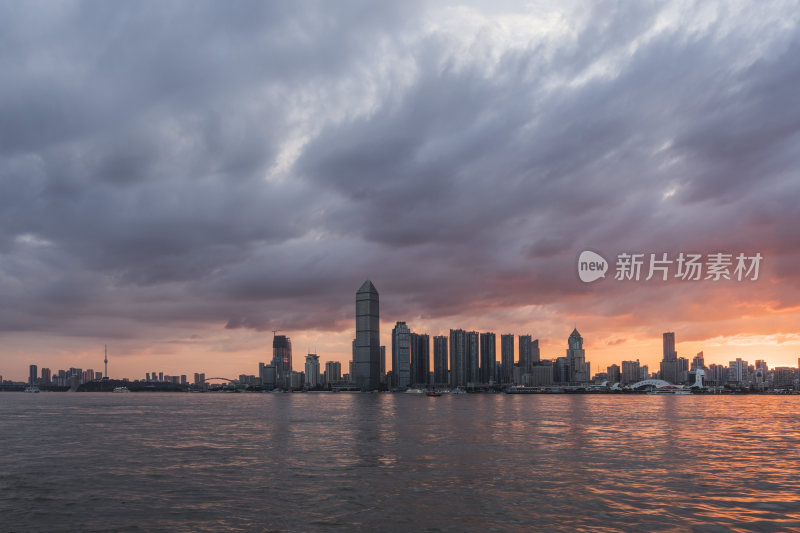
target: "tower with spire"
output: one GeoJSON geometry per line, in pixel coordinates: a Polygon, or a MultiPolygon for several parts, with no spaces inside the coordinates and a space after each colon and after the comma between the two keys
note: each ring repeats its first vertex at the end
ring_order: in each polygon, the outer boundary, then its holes
{"type": "Polygon", "coordinates": [[[584,383],[589,381],[590,370],[587,366],[585,359],[585,352],[583,348],[583,338],[575,327],[568,340],[568,347],[566,354],[568,369],[568,378],[570,383],[584,383]]]}

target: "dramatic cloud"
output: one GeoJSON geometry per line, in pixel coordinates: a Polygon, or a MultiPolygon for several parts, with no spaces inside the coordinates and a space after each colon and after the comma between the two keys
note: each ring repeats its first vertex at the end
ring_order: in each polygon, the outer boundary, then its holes
{"type": "Polygon", "coordinates": [[[640,354],[655,361],[652,342],[665,330],[676,330],[679,341],[724,345],[714,338],[760,338],[781,362],[797,356],[796,324],[800,318],[800,175],[800,110],[795,92],[800,83],[800,6],[796,3],[616,3],[565,4],[302,2],[141,2],[125,5],[96,2],[0,4],[0,296],[0,338],[6,339],[5,374],[22,376],[27,361],[59,367],[101,340],[121,344],[136,362],[131,368],[161,364],[177,349],[181,367],[237,365],[237,373],[268,357],[269,330],[282,330],[328,359],[349,358],[354,290],[369,277],[381,293],[384,334],[395,319],[436,335],[454,326],[537,335],[556,356],[576,324],[604,363],[640,354]],[[765,258],[758,282],[614,282],[612,265],[607,279],[587,286],[575,275],[576,256],[586,248],[613,260],[619,252],[761,253],[765,258]],[[220,360],[237,351],[249,352],[236,361],[220,360]]]}

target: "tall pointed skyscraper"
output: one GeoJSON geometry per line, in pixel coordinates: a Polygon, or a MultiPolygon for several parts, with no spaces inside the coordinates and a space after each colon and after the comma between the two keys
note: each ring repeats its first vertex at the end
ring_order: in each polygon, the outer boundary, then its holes
{"type": "Polygon", "coordinates": [[[583,348],[583,338],[575,327],[568,340],[568,348],[566,352],[566,357],[569,368],[567,378],[569,382],[574,384],[579,383],[583,383],[589,381],[589,370],[585,361],[585,352],[583,348]]]}
{"type": "Polygon", "coordinates": [[[370,280],[366,280],[356,293],[356,332],[354,366],[355,378],[355,383],[362,391],[375,390],[380,387],[380,376],[379,299],[378,292],[370,280]]]}

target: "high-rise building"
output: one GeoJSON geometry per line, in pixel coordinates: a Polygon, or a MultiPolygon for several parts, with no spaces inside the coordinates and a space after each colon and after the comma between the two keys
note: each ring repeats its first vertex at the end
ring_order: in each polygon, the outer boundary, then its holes
{"type": "Polygon", "coordinates": [[[310,388],[317,387],[320,383],[320,367],[318,354],[309,354],[306,356],[305,369],[305,385],[310,388]]]}
{"type": "Polygon", "coordinates": [[[41,383],[45,385],[46,385],[50,384],[51,380],[51,370],[48,368],[42,368],[41,371],[41,383]]]}
{"type": "Polygon", "coordinates": [[[703,380],[704,384],[719,386],[726,384],[728,380],[728,367],[724,365],[710,364],[703,380]]]}
{"type": "Polygon", "coordinates": [[[791,367],[776,367],[774,371],[774,377],[773,386],[777,389],[790,389],[794,387],[795,373],[795,369],[791,367]]]}
{"type": "Polygon", "coordinates": [[[691,371],[695,371],[698,369],[705,369],[704,356],[703,352],[701,351],[694,357],[691,366],[691,371]]]}
{"type": "MultiPolygon", "coordinates": [[[[274,389],[278,386],[277,377],[277,371],[274,365],[264,365],[263,368],[260,368],[260,378],[262,387],[266,390],[270,390],[274,389]]],[[[202,373],[201,377],[204,381],[204,376],[202,373]]]]}
{"type": "Polygon", "coordinates": [[[338,382],[342,380],[341,369],[341,363],[337,361],[328,361],[325,365],[325,378],[328,385],[338,382]]]}
{"type": "Polygon", "coordinates": [[[394,379],[393,386],[397,388],[408,388],[411,383],[410,354],[411,346],[411,334],[409,329],[405,322],[398,321],[392,331],[392,370],[394,379]]]}
{"type": "Polygon", "coordinates": [[[354,361],[355,383],[362,391],[375,390],[380,387],[380,353],[379,296],[377,290],[370,280],[366,280],[356,293],[356,352],[354,361]]]}
{"type": "Polygon", "coordinates": [[[513,374],[515,354],[514,353],[514,334],[501,334],[501,352],[502,374],[499,381],[503,384],[510,384],[513,380],[513,374]]]}
{"type": "Polygon", "coordinates": [[[382,385],[386,384],[386,347],[382,345],[380,347],[380,364],[379,379],[379,383],[382,385]]]}
{"type": "Polygon", "coordinates": [[[430,337],[426,334],[419,334],[411,333],[410,342],[411,384],[418,386],[428,386],[430,367],[430,337]]]}
{"type": "Polygon", "coordinates": [[[620,383],[623,385],[629,385],[640,381],[640,363],[638,359],[634,361],[622,361],[621,374],[621,379],[620,383]]]}
{"type": "Polygon", "coordinates": [[[567,357],[558,357],[555,362],[553,370],[553,378],[555,382],[560,383],[565,383],[569,382],[570,376],[570,369],[567,357]]]}
{"type": "Polygon", "coordinates": [[[433,339],[433,345],[434,385],[441,387],[448,383],[448,339],[444,336],[435,336],[433,339]]]}
{"type": "Polygon", "coordinates": [[[38,381],[38,366],[32,363],[29,367],[29,376],[28,385],[32,386],[36,385],[38,381]]]}
{"type": "Polygon", "coordinates": [[[531,343],[530,356],[531,366],[539,364],[541,360],[540,353],[539,343],[539,339],[534,339],[531,343]]]}
{"type": "Polygon", "coordinates": [[[496,380],[495,372],[496,364],[496,338],[495,334],[491,332],[481,333],[479,342],[480,344],[480,382],[485,384],[494,383],[496,380]]]}
{"type": "Polygon", "coordinates": [[[530,335],[519,335],[519,362],[520,374],[523,376],[531,372],[532,362],[532,344],[530,335]]]}
{"type": "Polygon", "coordinates": [[[689,360],[682,357],[678,357],[675,361],[677,377],[677,383],[683,383],[688,380],[689,368],[689,360]]]}
{"type": "Polygon", "coordinates": [[[675,332],[664,332],[662,338],[663,336],[663,361],[675,361],[677,358],[677,353],[675,349],[675,332]]]}
{"type": "Polygon", "coordinates": [[[292,370],[292,351],[290,338],[284,335],[274,335],[273,342],[273,355],[272,364],[275,368],[277,386],[283,388],[287,389],[291,387],[290,378],[292,370]]]}
{"type": "Polygon", "coordinates": [[[611,384],[620,382],[621,373],[620,370],[620,365],[613,364],[609,366],[608,365],[607,370],[608,380],[611,384]]]}
{"type": "Polygon", "coordinates": [[[661,379],[673,384],[677,384],[681,379],[677,353],[675,349],[675,332],[665,332],[663,335],[663,357],[660,366],[661,379]]]}
{"type": "Polygon", "coordinates": [[[450,372],[449,379],[451,387],[464,387],[467,383],[467,335],[465,331],[461,329],[454,330],[450,329],[449,350],[450,358],[450,372]]]}
{"type": "Polygon", "coordinates": [[[566,351],[568,370],[568,381],[572,383],[584,383],[589,381],[590,374],[585,361],[585,352],[583,348],[583,338],[575,327],[568,340],[568,348],[566,351]]]}
{"type": "Polygon", "coordinates": [[[480,381],[480,337],[478,331],[471,331],[466,334],[467,377],[467,383],[475,383],[480,381]]]}
{"type": "Polygon", "coordinates": [[[746,381],[748,363],[740,358],[738,358],[734,361],[729,361],[728,382],[731,383],[740,384],[746,381]]]}

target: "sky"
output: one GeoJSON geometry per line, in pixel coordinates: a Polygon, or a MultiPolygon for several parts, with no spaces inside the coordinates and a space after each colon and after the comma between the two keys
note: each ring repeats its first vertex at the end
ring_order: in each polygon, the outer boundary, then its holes
{"type": "Polygon", "coordinates": [[[459,328],[539,338],[543,358],[563,356],[571,329],[581,331],[593,372],[631,358],[657,369],[663,331],[675,331],[679,357],[704,352],[707,363],[764,359],[772,366],[797,366],[800,349],[800,44],[798,2],[416,2],[219,2],[144,1],[125,3],[97,1],[0,1],[0,376],[26,380],[28,366],[102,369],[103,345],[108,344],[110,377],[144,378],[145,372],[234,377],[270,360],[273,330],[292,338],[295,371],[309,351],[326,360],[348,361],[354,332],[355,290],[369,278],[380,292],[382,343],[391,347],[391,327],[401,319],[414,331],[438,335],[459,328]],[[667,254],[673,260],[681,253],[762,255],[758,279],[703,279],[615,280],[619,253],[667,254]],[[610,263],[606,278],[584,284],[577,274],[578,255],[593,250],[610,263]]]}

